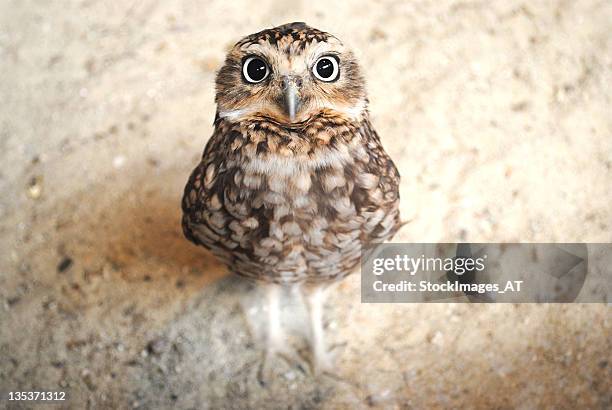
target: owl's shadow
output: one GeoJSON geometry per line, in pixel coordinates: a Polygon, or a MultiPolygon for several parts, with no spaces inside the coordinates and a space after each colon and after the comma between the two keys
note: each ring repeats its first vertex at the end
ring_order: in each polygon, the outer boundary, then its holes
{"type": "MultiPolygon", "coordinates": [[[[130,187],[110,203],[96,207],[79,207],[87,212],[81,212],[79,226],[74,226],[70,235],[74,254],[78,258],[89,261],[93,265],[104,266],[123,280],[130,282],[146,281],[179,287],[200,287],[227,274],[226,270],[208,251],[189,242],[183,235],[181,224],[181,196],[177,187],[181,188],[186,176],[176,172],[159,173],[155,179],[135,177],[130,183],[130,187]]],[[[77,200],[89,204],[96,204],[95,196],[108,191],[109,187],[102,184],[77,200]]]]}
{"type": "MultiPolygon", "coordinates": [[[[221,368],[231,359],[256,373],[267,346],[266,332],[268,323],[265,288],[252,281],[228,273],[227,269],[208,251],[189,242],[183,235],[181,223],[181,192],[186,176],[176,171],[166,173],[159,173],[155,179],[133,177],[129,189],[103,205],[96,205],[95,196],[110,189],[109,183],[101,184],[76,200],[92,206],[79,206],[79,224],[70,228],[70,245],[67,249],[80,261],[88,261],[89,267],[104,266],[104,270],[110,270],[106,279],[130,290],[129,295],[117,299],[119,304],[155,307],[156,311],[176,312],[173,320],[160,332],[164,338],[173,339],[177,333],[212,346],[204,355],[221,368]],[[245,334],[244,338],[233,341],[218,338],[212,328],[231,334],[245,334]],[[193,326],[203,318],[207,326],[193,326]]],[[[281,320],[285,337],[292,353],[290,357],[279,355],[270,362],[275,372],[285,372],[292,369],[308,373],[310,354],[307,309],[301,294],[293,288],[283,290],[281,297],[281,320]]]]}

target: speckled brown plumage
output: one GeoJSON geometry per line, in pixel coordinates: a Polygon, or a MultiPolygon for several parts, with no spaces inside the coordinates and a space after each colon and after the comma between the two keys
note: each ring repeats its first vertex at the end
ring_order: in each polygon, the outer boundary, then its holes
{"type": "Polygon", "coordinates": [[[399,175],[370,122],[362,77],[352,55],[335,37],[300,23],[293,23],[249,36],[237,43],[230,53],[217,79],[217,114],[214,134],[207,144],[201,161],[189,179],[183,197],[183,230],[188,239],[209,249],[235,273],[260,280],[279,283],[318,282],[341,278],[352,272],[359,262],[362,246],[389,240],[399,228],[399,175]],[[288,66],[304,79],[299,90],[301,109],[296,119],[290,122],[277,97],[281,73],[286,71],[288,66]],[[341,64],[339,79],[333,83],[321,83],[307,76],[318,49],[319,53],[336,53],[341,64]],[[240,62],[251,53],[262,54],[270,63],[271,74],[264,84],[246,84],[240,78],[240,62]]]}

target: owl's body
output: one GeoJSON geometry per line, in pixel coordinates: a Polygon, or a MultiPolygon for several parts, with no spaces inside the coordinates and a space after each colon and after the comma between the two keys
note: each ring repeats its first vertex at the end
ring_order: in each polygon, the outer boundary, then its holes
{"type": "Polygon", "coordinates": [[[364,84],[354,57],[335,37],[300,23],[292,23],[245,37],[230,52],[217,77],[217,111],[214,134],[207,144],[201,161],[188,180],[183,199],[183,230],[188,239],[211,250],[234,273],[270,283],[323,283],[342,278],[352,272],[359,263],[362,247],[382,242],[392,237],[399,227],[399,174],[370,123],[364,84]]]}
{"type": "Polygon", "coordinates": [[[222,119],[217,120],[215,133],[206,148],[202,161],[191,176],[185,192],[183,228],[189,239],[210,249],[237,274],[261,280],[284,283],[305,281],[316,282],[342,278],[354,270],[359,261],[362,246],[381,242],[391,237],[398,228],[398,172],[383,149],[366,116],[361,122],[349,122],[331,113],[323,113],[292,130],[266,120],[256,120],[233,124],[222,119]]]}

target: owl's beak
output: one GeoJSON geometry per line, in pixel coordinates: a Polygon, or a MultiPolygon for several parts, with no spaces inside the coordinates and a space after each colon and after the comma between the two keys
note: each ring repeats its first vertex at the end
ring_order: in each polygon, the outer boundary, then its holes
{"type": "Polygon", "coordinates": [[[300,104],[299,93],[299,86],[301,82],[294,77],[288,77],[283,78],[284,100],[284,108],[291,122],[294,122],[296,118],[296,114],[299,109],[300,104]]]}

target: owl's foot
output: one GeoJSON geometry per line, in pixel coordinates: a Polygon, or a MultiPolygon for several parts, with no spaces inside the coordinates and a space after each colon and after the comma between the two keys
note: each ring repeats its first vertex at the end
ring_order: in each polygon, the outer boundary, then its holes
{"type": "Polygon", "coordinates": [[[317,376],[322,374],[333,375],[335,376],[336,366],[335,368],[336,356],[334,352],[327,350],[325,346],[317,348],[313,346],[312,359],[312,363],[311,363],[313,375],[317,376]]]}

